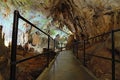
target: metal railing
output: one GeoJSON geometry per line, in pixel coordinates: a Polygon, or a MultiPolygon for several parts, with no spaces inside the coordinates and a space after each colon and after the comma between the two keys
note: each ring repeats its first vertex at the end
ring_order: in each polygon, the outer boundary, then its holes
{"type": "Polygon", "coordinates": [[[37,27],[26,19],[19,14],[19,11],[15,10],[14,13],[14,20],[13,25],[12,40],[11,55],[11,61],[10,66],[11,64],[10,69],[10,80],[16,80],[16,65],[22,62],[35,58],[42,55],[43,54],[39,54],[28,58],[17,61],[16,59],[17,47],[17,43],[18,29],[18,25],[19,19],[21,19],[29,24],[33,27],[37,29],[39,31],[45,34],[46,36],[47,34],[48,39],[47,52],[48,50],[47,55],[47,67],[48,67],[50,59],[50,51],[49,53],[50,47],[50,40],[52,39],[54,42],[54,51],[55,49],[55,40],[48,34],[37,27]]]}
{"type": "Polygon", "coordinates": [[[78,51],[79,49],[78,48],[79,44],[84,44],[82,45],[83,49],[80,50],[83,50],[83,65],[86,66],[86,56],[91,56],[103,59],[107,60],[111,60],[112,64],[112,80],[113,80],[117,79],[115,77],[115,62],[120,63],[120,61],[115,59],[115,38],[114,40],[115,36],[114,37],[115,32],[116,32],[120,31],[120,29],[116,29],[118,30],[113,30],[110,32],[105,33],[91,38],[81,41],[75,41],[73,44],[73,53],[75,53],[77,58],[78,58],[78,53],[79,55],[78,51]],[[101,37],[105,36],[103,35],[111,35],[111,47],[112,57],[110,58],[96,55],[92,54],[86,54],[86,42],[88,42],[90,40],[95,39],[101,37]]]}

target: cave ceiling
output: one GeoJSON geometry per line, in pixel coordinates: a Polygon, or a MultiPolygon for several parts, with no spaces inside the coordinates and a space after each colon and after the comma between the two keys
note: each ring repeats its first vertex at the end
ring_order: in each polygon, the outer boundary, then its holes
{"type": "MultiPolygon", "coordinates": [[[[0,4],[2,7],[6,7],[6,12],[9,13],[9,12],[17,9],[18,10],[22,12],[20,13],[24,15],[24,13],[32,11],[33,13],[37,12],[45,16],[45,19],[49,19],[50,20],[46,20],[46,24],[50,24],[48,23],[49,21],[51,25],[53,25],[60,29],[62,29],[66,26],[72,33],[73,34],[78,35],[82,34],[87,37],[91,37],[96,35],[98,34],[102,34],[102,33],[110,31],[110,30],[118,28],[117,26],[119,25],[119,18],[120,0],[0,0],[0,4]],[[116,18],[117,16],[117,20],[116,18]]],[[[2,9],[1,7],[0,10],[2,9]]]]}

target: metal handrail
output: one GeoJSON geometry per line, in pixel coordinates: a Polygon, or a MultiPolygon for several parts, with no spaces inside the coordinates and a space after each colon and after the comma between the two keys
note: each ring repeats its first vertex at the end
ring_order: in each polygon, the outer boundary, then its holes
{"type": "Polygon", "coordinates": [[[45,35],[50,36],[51,39],[53,39],[50,35],[39,28],[26,19],[19,14],[18,13],[19,17],[20,18],[31,25],[33,27],[45,34],[45,35]]]}
{"type": "MultiPolygon", "coordinates": [[[[98,37],[106,35],[111,33],[111,31],[104,33],[93,37],[91,37],[87,39],[82,40],[83,41],[76,41],[79,43],[83,43],[84,41],[85,40],[86,41],[97,38],[98,37]]],[[[115,29],[117,30],[112,30],[113,32],[117,32],[120,31],[120,29],[115,29]]]]}
{"type": "MultiPolygon", "coordinates": [[[[10,80],[16,80],[16,64],[29,60],[36,57],[40,56],[41,54],[36,55],[28,58],[17,61],[16,62],[16,57],[17,45],[17,41],[18,27],[19,18],[30,24],[32,26],[43,33],[48,36],[48,51],[49,51],[50,48],[50,37],[53,41],[54,40],[54,48],[55,46],[55,41],[49,34],[43,31],[30,22],[19,14],[19,11],[15,10],[14,13],[13,29],[12,36],[12,42],[11,55],[11,59],[10,66],[11,64],[10,68],[11,72],[10,70],[10,80]]],[[[47,67],[49,63],[49,52],[48,53],[47,58],[47,67]]]]}
{"type": "MultiPolygon", "coordinates": [[[[88,40],[96,38],[102,36],[106,35],[111,33],[111,31],[108,32],[98,35],[97,36],[86,39],[85,41],[89,41],[88,40]]],[[[112,30],[113,32],[117,32],[120,31],[120,29],[116,29],[118,30],[112,30]]]]}
{"type": "MultiPolygon", "coordinates": [[[[79,45],[81,43],[83,43],[83,59],[84,63],[83,61],[84,66],[86,66],[86,60],[85,62],[86,58],[86,55],[91,56],[92,56],[104,59],[109,60],[113,61],[112,62],[112,80],[115,80],[115,62],[116,62],[120,63],[120,61],[115,59],[115,51],[114,53],[115,48],[114,35],[114,33],[120,31],[120,29],[116,29],[118,30],[113,30],[109,32],[101,34],[102,35],[97,35],[97,36],[86,39],[82,41],[78,41],[75,43],[73,43],[73,51],[76,51],[74,49],[74,45],[79,45]],[[86,54],[86,49],[85,51],[86,47],[86,43],[85,42],[89,40],[94,39],[98,37],[100,37],[108,34],[111,34],[111,38],[112,48],[112,58],[104,57],[96,55],[88,54],[86,54]],[[76,44],[76,43],[77,43],[78,44],[76,44]]],[[[77,56],[76,56],[78,59],[78,48],[77,51],[77,56]]]]}
{"type": "Polygon", "coordinates": [[[17,61],[16,60],[16,64],[21,63],[28,60],[32,59],[39,56],[43,55],[44,54],[40,54],[30,57],[17,61]]]}

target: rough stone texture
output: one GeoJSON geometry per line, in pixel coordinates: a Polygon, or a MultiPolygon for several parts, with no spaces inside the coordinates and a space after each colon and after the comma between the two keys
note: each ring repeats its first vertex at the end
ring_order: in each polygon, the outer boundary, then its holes
{"type": "Polygon", "coordinates": [[[75,36],[71,35],[68,37],[68,40],[66,46],[67,49],[71,49],[73,45],[74,37],[75,36]]]}
{"type": "MultiPolygon", "coordinates": [[[[116,50],[120,52],[120,34],[119,36],[120,32],[119,30],[119,32],[115,32],[114,35],[115,48],[116,50]]],[[[105,43],[105,47],[109,48],[110,50],[111,48],[111,44],[112,46],[111,41],[111,34],[107,39],[105,43]]]]}
{"type": "Polygon", "coordinates": [[[114,29],[118,29],[120,25],[120,13],[119,15],[120,9],[120,1],[118,0],[38,0],[40,1],[36,0],[32,1],[33,0],[14,0],[16,1],[7,0],[3,1],[1,0],[0,3],[1,6],[2,4],[1,12],[2,10],[2,8],[5,7],[6,16],[13,12],[10,12],[17,8],[21,11],[21,14],[23,14],[27,12],[28,11],[32,11],[32,10],[38,12],[42,12],[47,18],[51,17],[53,21],[49,22],[55,26],[59,25],[57,26],[62,29],[65,24],[69,30],[74,34],[79,35],[81,34],[88,35],[87,37],[92,37],[98,35],[96,34],[101,34],[112,30],[114,29]],[[26,11],[24,10],[28,10],[26,11]]]}
{"type": "Polygon", "coordinates": [[[8,54],[9,50],[8,48],[4,46],[4,38],[2,38],[2,26],[0,26],[0,80],[8,80],[9,78],[9,61],[8,56],[9,58],[8,54]]]}
{"type": "MultiPolygon", "coordinates": [[[[43,55],[38,57],[37,57],[21,63],[17,64],[16,75],[16,80],[35,80],[40,74],[44,69],[47,63],[47,56],[43,55]]],[[[0,53],[1,54],[0,57],[0,80],[9,80],[10,66],[10,52],[6,52],[8,53],[0,53]]],[[[16,54],[17,58],[17,61],[20,60],[30,57],[37,55],[37,54],[33,52],[35,51],[24,51],[24,49],[22,48],[20,49],[19,47],[17,50],[17,56],[16,54]]],[[[53,59],[56,53],[52,51],[51,52],[50,57],[50,61],[53,59]]]]}
{"type": "MultiPolygon", "coordinates": [[[[44,69],[46,67],[47,63],[47,56],[43,55],[38,57],[37,57],[26,61],[18,64],[17,67],[17,77],[16,75],[17,80],[35,80],[40,74],[44,69]]],[[[29,52],[23,53],[25,52],[21,50],[16,50],[18,51],[17,60],[19,60],[33,56],[37,55],[35,54],[37,53],[31,52],[29,52]],[[24,53],[24,55],[22,54],[24,53]]],[[[54,54],[53,50],[50,55],[50,62],[52,58],[53,59],[55,55],[51,55],[54,54]]]]}
{"type": "MultiPolygon", "coordinates": [[[[89,56],[86,55],[86,60],[87,68],[93,72],[100,80],[112,80],[112,64],[111,60],[107,60],[103,59],[97,57],[89,56]]],[[[91,54],[104,57],[111,58],[112,55],[111,48],[107,47],[103,44],[106,44],[106,42],[96,42],[95,44],[91,45],[86,48],[86,54],[91,54]]],[[[115,66],[116,72],[115,76],[116,74],[116,80],[119,80],[120,78],[120,63],[117,63],[117,61],[115,66]]],[[[120,53],[116,48],[115,53],[115,59],[120,61],[120,57],[119,55],[120,53]]],[[[83,50],[81,49],[79,49],[79,57],[82,62],[83,60],[83,50]]]]}

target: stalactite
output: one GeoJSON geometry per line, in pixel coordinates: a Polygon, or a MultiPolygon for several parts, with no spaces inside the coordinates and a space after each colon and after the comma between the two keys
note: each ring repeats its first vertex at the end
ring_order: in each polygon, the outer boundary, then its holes
{"type": "MultiPolygon", "coordinates": [[[[23,7],[23,9],[30,9],[30,8],[38,11],[42,10],[47,12],[49,13],[46,13],[48,17],[54,18],[53,19],[53,23],[56,22],[60,22],[57,24],[61,27],[59,28],[63,28],[63,25],[68,25],[68,28],[71,29],[70,31],[75,32],[79,34],[81,32],[85,35],[93,36],[107,32],[113,29],[117,29],[120,24],[119,21],[119,16],[120,11],[119,6],[118,7],[120,1],[116,0],[115,1],[111,0],[92,0],[39,0],[41,1],[36,0],[32,1],[26,0],[11,0],[12,5],[13,5],[17,8],[15,9],[19,9],[19,6],[22,5],[21,11],[23,7]],[[109,18],[108,21],[105,21],[106,18],[109,18]],[[113,5],[112,2],[115,2],[113,3],[118,5],[113,5]],[[105,15],[109,15],[107,16],[105,18],[105,15]],[[75,30],[72,30],[73,28],[75,30]],[[28,5],[27,3],[28,1],[28,5]]],[[[4,0],[7,1],[7,2],[3,4],[5,4],[9,1],[8,0],[4,0]]],[[[0,3],[1,5],[3,2],[3,0],[2,1],[2,3],[0,3]]]]}
{"type": "Polygon", "coordinates": [[[81,26],[80,21],[78,16],[76,16],[74,20],[75,24],[80,28],[81,32],[83,32],[83,30],[81,26]]]}

